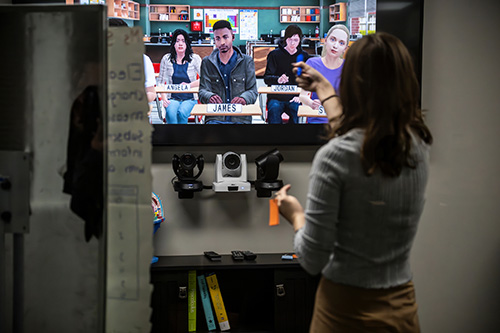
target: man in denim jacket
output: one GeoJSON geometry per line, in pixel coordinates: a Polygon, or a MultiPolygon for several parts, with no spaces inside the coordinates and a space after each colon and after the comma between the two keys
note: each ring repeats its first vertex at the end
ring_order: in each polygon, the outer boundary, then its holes
{"type": "MultiPolygon", "coordinates": [[[[233,47],[234,36],[230,23],[225,20],[220,20],[215,23],[213,27],[216,49],[208,56],[202,60],[200,77],[199,98],[202,104],[212,104],[229,103],[247,105],[255,103],[258,94],[257,90],[255,72],[255,66],[252,58],[246,55],[242,54],[238,48],[233,47]]],[[[206,124],[250,124],[252,120],[252,116],[207,116],[205,120],[206,124]]]]}

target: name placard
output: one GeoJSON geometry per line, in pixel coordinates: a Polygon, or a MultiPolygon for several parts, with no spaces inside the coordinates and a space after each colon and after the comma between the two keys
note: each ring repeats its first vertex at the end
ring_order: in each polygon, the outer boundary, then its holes
{"type": "Polygon", "coordinates": [[[274,92],[298,92],[298,86],[294,85],[271,85],[271,91],[274,92]]]}
{"type": "Polygon", "coordinates": [[[241,113],[242,111],[242,105],[240,104],[207,104],[207,113],[241,113]]]}
{"type": "Polygon", "coordinates": [[[165,90],[180,91],[186,91],[190,90],[190,85],[188,84],[167,84],[164,86],[165,90]]]}

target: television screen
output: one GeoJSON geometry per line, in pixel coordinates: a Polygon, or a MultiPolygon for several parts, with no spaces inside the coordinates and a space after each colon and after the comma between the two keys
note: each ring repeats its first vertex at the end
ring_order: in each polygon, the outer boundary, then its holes
{"type": "MultiPolygon", "coordinates": [[[[317,145],[323,142],[324,125],[318,124],[311,124],[307,119],[301,119],[298,124],[288,124],[284,118],[285,124],[268,124],[266,114],[266,101],[267,93],[260,93],[257,102],[261,110],[260,114],[252,116],[252,124],[238,124],[212,125],[203,123],[203,117],[191,117],[189,124],[162,124],[154,125],[153,145],[311,145],[317,145]]],[[[385,31],[398,37],[406,45],[414,59],[417,78],[421,79],[422,30],[423,20],[423,0],[410,0],[405,2],[390,0],[351,0],[346,3],[347,10],[340,8],[329,8],[330,25],[326,25],[325,32],[334,24],[344,24],[351,30],[351,41],[355,41],[367,34],[373,33],[377,31],[385,31]]],[[[264,50],[263,55],[253,54],[247,44],[246,53],[252,56],[256,65],[257,78],[261,78],[265,70],[266,56],[271,50],[264,50]]],[[[211,18],[229,17],[231,13],[227,12],[222,13],[205,11],[205,15],[219,14],[211,18]]],[[[205,33],[210,25],[211,16],[205,18],[205,33]]],[[[262,80],[258,80],[258,85],[261,92],[264,85],[262,80]]],[[[290,23],[283,23],[283,29],[290,23]]]]}

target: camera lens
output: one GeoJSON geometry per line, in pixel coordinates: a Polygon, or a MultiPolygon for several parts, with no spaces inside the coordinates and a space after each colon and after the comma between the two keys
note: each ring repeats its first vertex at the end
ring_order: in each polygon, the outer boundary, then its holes
{"type": "Polygon", "coordinates": [[[195,156],[189,153],[186,153],[181,156],[180,161],[182,168],[187,169],[192,169],[194,168],[196,164],[196,160],[195,156]]]}
{"type": "Polygon", "coordinates": [[[240,165],[240,159],[239,155],[235,154],[236,153],[232,153],[227,155],[226,155],[224,159],[224,165],[225,165],[227,169],[233,170],[238,168],[240,165]]]}

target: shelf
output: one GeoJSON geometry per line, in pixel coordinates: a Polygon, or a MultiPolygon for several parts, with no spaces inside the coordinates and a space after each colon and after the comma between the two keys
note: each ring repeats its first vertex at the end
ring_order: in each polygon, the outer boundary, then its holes
{"type": "Polygon", "coordinates": [[[320,23],[320,6],[280,6],[280,23],[320,23]]]}
{"type": "Polygon", "coordinates": [[[138,2],[127,0],[107,0],[108,10],[108,16],[111,17],[134,20],[140,20],[140,7],[138,2]]]}
{"type": "Polygon", "coordinates": [[[190,21],[190,5],[149,5],[149,21],[174,22],[179,22],[190,21]]]}
{"type": "Polygon", "coordinates": [[[347,18],[346,3],[338,3],[329,6],[329,22],[345,22],[347,18]]]}
{"type": "Polygon", "coordinates": [[[266,254],[258,253],[256,260],[250,261],[234,261],[231,255],[221,255],[221,262],[213,262],[211,261],[203,255],[168,256],[159,256],[159,261],[151,265],[151,270],[154,271],[174,270],[183,269],[215,269],[251,269],[274,268],[284,268],[286,267],[299,268],[300,265],[297,259],[289,260],[281,260],[281,254],[271,253],[273,254],[266,254]]]}
{"type": "MultiPolygon", "coordinates": [[[[281,253],[262,254],[258,253],[255,261],[234,261],[230,255],[222,255],[221,262],[212,262],[202,255],[172,256],[159,256],[159,261],[151,266],[151,282],[154,286],[151,301],[152,313],[150,318],[151,324],[151,333],[170,332],[187,332],[188,320],[188,298],[186,293],[189,292],[188,275],[190,270],[195,270],[197,276],[216,274],[226,312],[232,332],[307,332],[311,320],[315,294],[320,276],[311,276],[303,270],[296,258],[291,261],[281,260],[281,253]]],[[[196,332],[208,332],[201,299],[201,293],[197,292],[196,326],[196,332]]]]}

